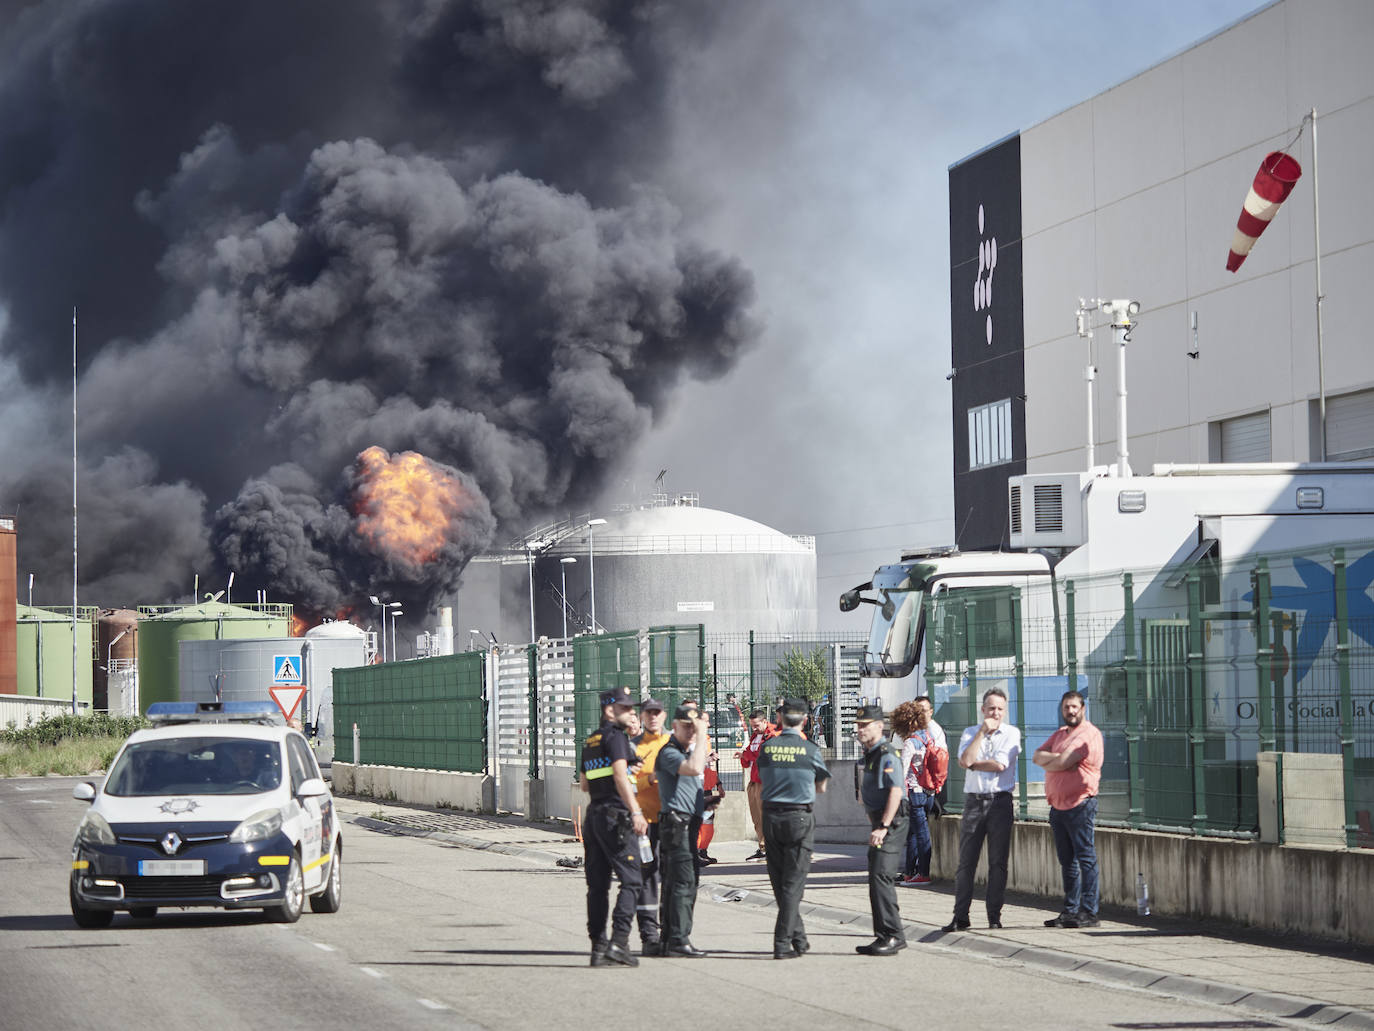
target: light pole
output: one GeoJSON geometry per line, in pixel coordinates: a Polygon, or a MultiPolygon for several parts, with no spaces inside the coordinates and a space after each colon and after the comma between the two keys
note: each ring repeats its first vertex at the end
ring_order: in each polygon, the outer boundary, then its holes
{"type": "Polygon", "coordinates": [[[483,650],[485,650],[486,643],[484,635],[479,629],[471,628],[468,632],[470,638],[475,634],[481,643],[483,650]]]}
{"type": "MultiPolygon", "coordinates": [[[[391,611],[392,623],[392,661],[399,661],[399,654],[397,646],[396,629],[396,623],[397,617],[403,615],[402,606],[402,602],[392,602],[385,607],[391,611]]],[[[383,633],[385,633],[385,615],[384,613],[383,628],[383,633]]]]}
{"type": "Polygon", "coordinates": [[[386,661],[386,606],[375,594],[368,597],[372,604],[382,609],[381,620],[381,659],[384,664],[386,661]]]}
{"type": "Polygon", "coordinates": [[[605,525],[607,519],[601,518],[589,519],[586,524],[588,531],[589,563],[589,579],[591,602],[591,629],[593,634],[599,633],[596,617],[596,604],[594,574],[594,557],[593,538],[594,526],[605,525]]]}
{"type": "Polygon", "coordinates": [[[572,564],[576,562],[576,557],[567,556],[560,559],[562,583],[561,605],[563,620],[563,636],[565,640],[568,638],[567,623],[566,568],[568,564],[572,564]]]}

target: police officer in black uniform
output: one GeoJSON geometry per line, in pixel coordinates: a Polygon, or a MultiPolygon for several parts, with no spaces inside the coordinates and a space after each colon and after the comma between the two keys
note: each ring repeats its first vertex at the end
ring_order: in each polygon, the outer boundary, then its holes
{"type": "Polygon", "coordinates": [[[774,933],[774,959],[791,959],[801,957],[810,948],[799,910],[812,859],[815,821],[812,809],[817,791],[825,792],[830,774],[817,745],[802,736],[802,728],[807,719],[808,705],[803,699],[786,698],[779,709],[781,732],[761,745],[758,764],[762,785],[761,795],[767,867],[778,911],[774,933]]]}
{"type": "Polygon", "coordinates": [[[588,932],[592,943],[590,966],[598,967],[610,964],[637,966],[639,962],[627,947],[643,876],[636,836],[647,833],[648,825],[636,799],[629,770],[636,762],[636,754],[623,729],[634,712],[633,693],[626,685],[601,694],[602,718],[599,728],[584,741],[581,756],[581,786],[590,796],[583,830],[587,889],[588,932]],[[612,920],[612,935],[609,943],[605,937],[612,870],[621,882],[612,920]]]}
{"type": "Polygon", "coordinates": [[[907,946],[895,889],[907,835],[907,817],[903,771],[899,751],[884,734],[884,715],[880,705],[864,705],[859,709],[856,719],[858,741],[864,749],[861,799],[871,824],[867,855],[869,893],[875,939],[871,944],[856,946],[857,953],[874,956],[891,956],[907,946]]]}

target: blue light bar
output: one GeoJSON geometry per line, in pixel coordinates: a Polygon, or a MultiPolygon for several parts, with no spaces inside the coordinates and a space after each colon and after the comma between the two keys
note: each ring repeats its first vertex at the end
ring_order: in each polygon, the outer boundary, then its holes
{"type": "Polygon", "coordinates": [[[158,723],[215,722],[251,722],[284,724],[285,720],[279,708],[273,702],[245,701],[203,702],[179,701],[175,702],[156,702],[149,705],[146,715],[151,722],[158,723]]]}

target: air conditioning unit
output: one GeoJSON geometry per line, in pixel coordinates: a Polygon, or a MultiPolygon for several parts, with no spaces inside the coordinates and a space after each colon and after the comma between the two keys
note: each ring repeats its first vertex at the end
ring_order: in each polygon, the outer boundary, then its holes
{"type": "Polygon", "coordinates": [[[1086,541],[1084,493],[1092,479],[1091,473],[1081,472],[1062,474],[1031,474],[1014,477],[1009,481],[1008,490],[1010,546],[1017,549],[1054,548],[1075,548],[1086,541]]]}

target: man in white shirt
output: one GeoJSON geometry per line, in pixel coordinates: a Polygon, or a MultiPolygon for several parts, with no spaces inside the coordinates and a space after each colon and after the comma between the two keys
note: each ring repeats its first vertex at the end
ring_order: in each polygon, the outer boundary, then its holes
{"type": "Polygon", "coordinates": [[[1006,693],[996,686],[983,693],[982,722],[966,729],[961,736],[958,752],[959,765],[965,769],[964,807],[960,825],[960,853],[956,876],[953,920],[943,928],[946,932],[969,929],[974,876],[985,838],[988,844],[988,876],[986,902],[989,929],[1000,929],[1013,821],[1012,792],[1017,782],[1017,760],[1022,745],[1019,729],[1005,722],[1008,708],[1006,693]]]}

